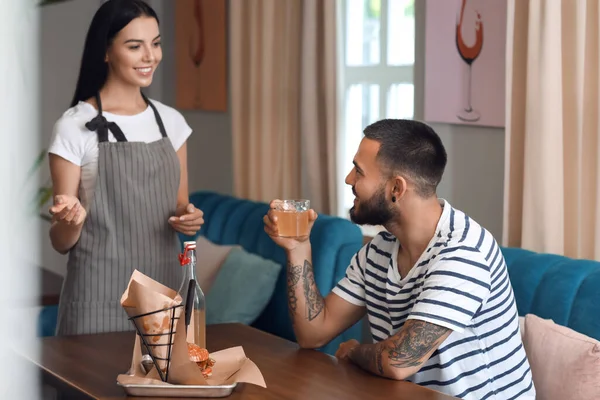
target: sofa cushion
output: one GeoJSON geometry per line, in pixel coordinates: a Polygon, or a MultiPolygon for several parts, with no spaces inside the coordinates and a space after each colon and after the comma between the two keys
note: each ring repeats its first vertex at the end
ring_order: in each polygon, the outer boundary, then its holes
{"type": "Polygon", "coordinates": [[[206,318],[207,324],[228,323],[237,322],[247,324],[253,323],[267,305],[273,294],[282,265],[254,254],[249,253],[240,248],[234,248],[229,253],[220,269],[210,292],[206,297],[207,305],[207,314],[206,318]]]}
{"type": "Polygon", "coordinates": [[[537,394],[536,400],[595,400],[600,399],[600,342],[570,329],[556,324],[550,320],[545,320],[529,313],[525,318],[525,337],[524,344],[530,365],[537,394]]]}
{"type": "Polygon", "coordinates": [[[230,251],[237,246],[227,245],[219,245],[212,242],[202,236],[197,236],[196,241],[197,247],[196,252],[197,256],[196,273],[199,283],[205,295],[209,294],[222,265],[230,251]]]}

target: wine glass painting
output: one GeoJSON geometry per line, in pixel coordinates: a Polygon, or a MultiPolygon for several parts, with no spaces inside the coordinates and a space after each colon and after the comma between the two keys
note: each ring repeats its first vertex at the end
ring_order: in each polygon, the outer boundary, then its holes
{"type": "Polygon", "coordinates": [[[428,122],[504,127],[505,122],[505,56],[507,0],[426,0],[425,34],[425,72],[424,119],[428,122]]]}
{"type": "Polygon", "coordinates": [[[458,113],[457,117],[463,121],[470,122],[475,122],[479,120],[480,114],[472,108],[471,90],[472,88],[472,65],[481,52],[483,45],[483,24],[481,20],[481,15],[475,10],[477,16],[472,27],[475,31],[475,43],[472,45],[467,44],[463,36],[462,31],[464,20],[465,9],[467,1],[462,0],[458,22],[456,26],[456,44],[458,52],[463,61],[468,65],[468,85],[467,94],[468,98],[466,106],[458,113]]]}

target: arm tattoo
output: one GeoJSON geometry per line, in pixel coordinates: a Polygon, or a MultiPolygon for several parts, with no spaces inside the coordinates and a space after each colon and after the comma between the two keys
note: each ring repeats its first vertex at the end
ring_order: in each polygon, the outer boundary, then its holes
{"type": "Polygon", "coordinates": [[[408,320],[398,334],[389,338],[389,343],[386,347],[391,366],[399,368],[412,367],[421,365],[426,360],[422,359],[435,347],[441,343],[440,338],[450,331],[450,329],[420,320],[408,320]]]}
{"type": "Polygon", "coordinates": [[[305,260],[303,265],[294,265],[288,262],[287,267],[287,278],[288,306],[290,315],[292,322],[297,309],[298,303],[298,298],[296,292],[298,284],[301,278],[305,304],[305,318],[309,321],[314,320],[322,311],[324,307],[324,300],[317,287],[314,278],[313,267],[309,261],[305,260]]]}
{"type": "Polygon", "coordinates": [[[418,320],[408,320],[397,334],[383,341],[376,344],[360,345],[350,352],[349,357],[356,365],[372,373],[380,375],[384,375],[383,360],[385,354],[388,359],[387,365],[391,367],[400,368],[407,368],[419,366],[425,361],[424,357],[433,349],[441,343],[441,338],[451,330],[434,324],[418,320]]]}
{"type": "Polygon", "coordinates": [[[372,373],[384,376],[382,356],[384,349],[383,341],[377,344],[361,345],[350,352],[349,357],[355,364],[372,373]]]}
{"type": "Polygon", "coordinates": [[[324,307],[324,300],[319,291],[316,285],[314,278],[313,268],[311,264],[308,260],[305,260],[302,274],[304,291],[306,306],[306,311],[305,315],[308,321],[312,321],[320,314],[324,307]]]}
{"type": "Polygon", "coordinates": [[[302,266],[295,266],[288,262],[287,271],[287,280],[288,302],[288,306],[290,317],[293,323],[293,318],[297,308],[297,297],[295,292],[296,286],[300,279],[302,272],[302,266]]]}

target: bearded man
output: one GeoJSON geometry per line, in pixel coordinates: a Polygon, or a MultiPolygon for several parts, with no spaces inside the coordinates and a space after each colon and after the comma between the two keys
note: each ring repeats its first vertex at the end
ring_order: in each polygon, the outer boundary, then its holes
{"type": "MultiPolygon", "coordinates": [[[[352,187],[355,198],[349,217],[357,224],[383,225],[386,229],[355,254],[344,277],[325,298],[315,285],[309,238],[279,238],[276,213],[272,212],[280,200],[271,201],[271,209],[264,219],[265,231],[287,253],[288,303],[298,344],[304,348],[319,348],[367,315],[373,342],[364,344],[354,340],[340,344],[336,357],[353,363],[369,372],[386,378],[410,381],[463,399],[523,399],[536,397],[530,369],[521,338],[515,301],[504,258],[494,237],[474,220],[436,195],[436,190],[445,169],[447,157],[442,141],[431,127],[418,121],[386,119],[367,126],[345,183],[352,187]]],[[[318,215],[310,209],[309,216],[311,229],[318,215]]]]}

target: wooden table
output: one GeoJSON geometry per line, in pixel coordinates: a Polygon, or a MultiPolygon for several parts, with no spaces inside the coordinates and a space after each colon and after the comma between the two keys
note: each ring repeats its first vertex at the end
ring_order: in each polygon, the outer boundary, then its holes
{"type": "MultiPolygon", "coordinates": [[[[211,352],[237,345],[243,346],[246,355],[257,364],[265,379],[267,388],[246,384],[239,384],[229,399],[259,399],[263,400],[300,399],[342,399],[449,400],[454,398],[408,382],[399,382],[373,376],[346,362],[340,362],[333,357],[317,351],[300,349],[297,344],[239,323],[207,326],[207,346],[211,352]]],[[[50,337],[41,339],[41,354],[29,358],[41,368],[44,382],[55,387],[67,398],[76,398],[113,400],[127,398],[121,388],[116,385],[116,376],[129,370],[134,339],[134,333],[110,333],[65,337],[50,337]]]]}

